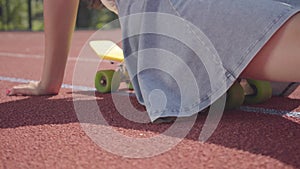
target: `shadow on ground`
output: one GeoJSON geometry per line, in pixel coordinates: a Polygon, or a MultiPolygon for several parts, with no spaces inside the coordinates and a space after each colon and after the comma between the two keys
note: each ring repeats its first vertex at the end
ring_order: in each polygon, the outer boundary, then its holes
{"type": "MultiPolygon", "coordinates": [[[[280,116],[253,113],[249,113],[238,111],[228,111],[223,114],[222,119],[216,130],[207,142],[213,144],[220,145],[228,148],[246,151],[252,153],[271,157],[292,166],[296,168],[300,168],[300,144],[299,140],[300,136],[300,125],[280,116]]],[[[26,97],[22,100],[0,103],[0,128],[14,128],[24,126],[29,126],[51,124],[63,124],[79,122],[74,107],[72,98],[70,94],[70,97],[62,98],[57,97],[26,97]]],[[[143,131],[151,131],[158,134],[169,128],[173,124],[142,124],[129,121],[120,115],[112,103],[112,98],[110,94],[96,94],[96,102],[99,106],[99,108],[108,125],[121,128],[143,131]]],[[[202,113],[198,115],[196,122],[186,138],[191,140],[198,141],[199,134],[207,114],[202,113]]],[[[286,109],[293,110],[300,106],[300,100],[284,98],[283,102],[290,102],[289,107],[285,106],[286,109]]],[[[80,99],[74,102],[79,102],[83,105],[87,105],[82,109],[92,113],[94,109],[89,109],[90,100],[80,99]]],[[[139,105],[135,98],[131,96],[131,102],[134,107],[141,111],[145,110],[143,106],[139,105]]],[[[81,122],[101,125],[105,124],[98,123],[97,119],[93,118],[88,118],[81,122]]],[[[93,96],[94,92],[86,92],[84,93],[76,93],[88,96],[93,96]]]]}

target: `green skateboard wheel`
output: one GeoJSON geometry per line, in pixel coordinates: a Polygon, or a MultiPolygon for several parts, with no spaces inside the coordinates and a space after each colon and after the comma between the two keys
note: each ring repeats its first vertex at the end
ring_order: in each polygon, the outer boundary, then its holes
{"type": "Polygon", "coordinates": [[[131,82],[129,82],[128,85],[128,89],[130,90],[134,90],[133,86],[131,82]]]}
{"type": "Polygon", "coordinates": [[[101,93],[109,93],[109,92],[118,90],[118,89],[120,85],[120,77],[118,73],[117,73],[113,70],[101,70],[97,72],[95,76],[95,86],[98,92],[99,91],[101,93]]]}
{"type": "Polygon", "coordinates": [[[253,89],[254,93],[249,95],[247,95],[246,94],[244,103],[249,104],[256,104],[264,102],[269,99],[271,98],[272,94],[272,88],[270,83],[269,82],[257,80],[247,79],[247,81],[252,89],[253,89]]]}
{"type": "Polygon", "coordinates": [[[226,102],[225,107],[226,110],[234,109],[240,107],[243,103],[245,98],[244,91],[242,87],[239,82],[235,82],[229,89],[227,92],[226,102]]]}

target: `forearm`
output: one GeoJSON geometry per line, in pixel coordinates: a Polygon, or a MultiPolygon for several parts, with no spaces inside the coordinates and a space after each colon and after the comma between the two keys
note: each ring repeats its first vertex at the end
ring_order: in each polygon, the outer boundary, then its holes
{"type": "Polygon", "coordinates": [[[44,15],[45,47],[45,51],[44,66],[40,85],[44,88],[51,91],[58,92],[63,80],[64,74],[72,36],[74,30],[79,0],[44,0],[44,15]]]}

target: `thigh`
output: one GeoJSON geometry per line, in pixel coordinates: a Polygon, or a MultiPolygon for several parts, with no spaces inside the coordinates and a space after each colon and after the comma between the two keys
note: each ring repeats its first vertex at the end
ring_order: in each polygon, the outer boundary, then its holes
{"type": "Polygon", "coordinates": [[[300,13],[298,13],[290,18],[272,37],[264,46],[260,51],[254,58],[246,68],[241,75],[241,77],[246,78],[251,78],[264,80],[275,81],[294,81],[300,82],[300,75],[298,66],[300,66],[300,13]]]}

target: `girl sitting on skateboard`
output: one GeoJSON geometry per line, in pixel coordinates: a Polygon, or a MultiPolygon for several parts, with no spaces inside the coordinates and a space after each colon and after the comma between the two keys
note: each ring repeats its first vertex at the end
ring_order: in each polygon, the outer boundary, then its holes
{"type": "MultiPolygon", "coordinates": [[[[136,64],[149,62],[156,63],[164,63],[163,56],[146,58],[141,54],[136,54],[137,51],[157,48],[169,51],[179,56],[183,64],[188,66],[195,76],[194,80],[198,87],[200,97],[196,99],[190,98],[183,98],[191,100],[181,100],[180,92],[170,77],[159,71],[148,70],[138,73],[138,78],[134,78],[135,74],[131,74],[137,97],[141,104],[145,105],[152,119],[169,116],[178,116],[178,112],[185,111],[184,117],[194,114],[204,109],[217,99],[239,78],[247,78],[283,82],[300,82],[300,75],[298,67],[300,63],[300,1],[272,0],[255,1],[251,0],[224,0],[220,1],[202,0],[193,0],[189,1],[183,0],[170,0],[166,1],[148,0],[131,1],[127,0],[102,0],[104,5],[118,14],[121,19],[121,25],[124,38],[123,45],[125,56],[136,55],[135,59],[125,64],[130,72],[143,69],[144,64],[136,64]],[[188,41],[194,38],[193,44],[199,45],[199,49],[206,53],[208,43],[215,48],[209,48],[208,53],[215,50],[221,62],[222,71],[218,72],[218,63],[210,70],[219,77],[213,77],[218,85],[218,80],[223,79],[228,87],[222,90],[214,89],[209,84],[210,78],[207,72],[207,68],[201,59],[211,55],[199,56],[187,46],[185,42],[180,42],[180,38],[160,36],[161,30],[166,29],[168,33],[177,36],[171,32],[186,32],[188,41]],[[173,17],[180,18],[186,29],[178,31],[176,26],[168,25],[172,20],[165,20],[159,24],[161,17],[141,15],[138,23],[132,24],[130,15],[135,16],[146,13],[163,14],[173,17]],[[163,109],[153,106],[151,96],[156,88],[163,92],[165,97],[168,101],[163,109]],[[137,30],[137,36],[131,37],[132,30],[137,30]],[[204,37],[209,39],[209,43],[200,39],[204,37]],[[202,32],[193,31],[194,27],[202,32]],[[158,34],[144,33],[148,32],[157,32],[158,34]]],[[[32,82],[28,84],[16,86],[9,90],[8,95],[49,95],[58,94],[62,83],[72,36],[74,30],[79,0],[44,0],[45,55],[43,71],[39,82],[32,82]]],[[[172,71],[175,75],[183,73],[180,64],[176,65],[172,64],[160,64],[161,68],[172,71]]],[[[179,77],[178,82],[186,81],[186,90],[190,88],[190,80],[179,77]]],[[[96,0],[90,0],[94,4],[100,3],[96,0]]]]}

